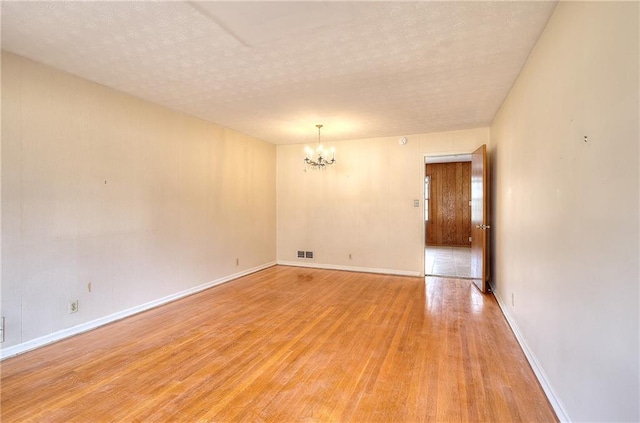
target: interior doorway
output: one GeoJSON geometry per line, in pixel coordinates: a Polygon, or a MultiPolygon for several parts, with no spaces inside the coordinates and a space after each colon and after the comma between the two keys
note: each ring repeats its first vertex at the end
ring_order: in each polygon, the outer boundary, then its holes
{"type": "Polygon", "coordinates": [[[458,278],[472,278],[471,233],[471,153],[461,155],[437,156],[425,156],[424,205],[425,219],[425,275],[458,278]]]}

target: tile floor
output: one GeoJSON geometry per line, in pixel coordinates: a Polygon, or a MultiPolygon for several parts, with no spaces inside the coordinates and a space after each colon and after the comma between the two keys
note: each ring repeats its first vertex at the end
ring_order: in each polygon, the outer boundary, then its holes
{"type": "Polygon", "coordinates": [[[433,246],[427,246],[425,249],[425,275],[446,276],[464,278],[471,278],[471,249],[468,247],[455,247],[433,246]]]}

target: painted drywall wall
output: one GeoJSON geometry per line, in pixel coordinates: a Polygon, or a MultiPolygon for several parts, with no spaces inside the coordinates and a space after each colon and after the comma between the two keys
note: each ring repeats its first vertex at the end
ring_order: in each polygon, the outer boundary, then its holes
{"type": "Polygon", "coordinates": [[[6,339],[3,348],[81,324],[259,266],[275,261],[275,146],[195,118],[157,106],[14,55],[2,53],[2,315],[6,317],[6,339]],[[79,299],[79,313],[68,314],[68,301],[79,299]]]}
{"type": "Polygon", "coordinates": [[[639,11],[637,2],[562,2],[558,6],[522,72],[491,126],[491,155],[493,166],[495,257],[494,283],[497,293],[564,410],[572,421],[640,421],[639,400],[639,146],[639,11]]]}
{"type": "Polygon", "coordinates": [[[407,136],[408,143],[400,146],[398,137],[352,140],[324,144],[336,148],[336,164],[325,170],[308,170],[304,163],[304,145],[277,145],[277,256],[280,263],[417,275],[424,274],[424,223],[423,198],[424,156],[469,153],[489,140],[489,128],[474,129],[407,136]],[[295,254],[299,250],[314,252],[314,260],[298,259],[295,254]],[[419,200],[419,207],[414,207],[414,200],[419,200]]]}

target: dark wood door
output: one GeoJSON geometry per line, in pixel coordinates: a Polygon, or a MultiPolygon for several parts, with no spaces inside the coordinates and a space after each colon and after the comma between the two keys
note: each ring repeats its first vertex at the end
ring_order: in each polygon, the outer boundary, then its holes
{"type": "Polygon", "coordinates": [[[471,176],[471,221],[472,229],[471,266],[473,281],[482,292],[486,292],[488,287],[488,266],[487,232],[490,228],[488,224],[487,203],[487,170],[486,145],[483,145],[472,153],[471,176]]]}

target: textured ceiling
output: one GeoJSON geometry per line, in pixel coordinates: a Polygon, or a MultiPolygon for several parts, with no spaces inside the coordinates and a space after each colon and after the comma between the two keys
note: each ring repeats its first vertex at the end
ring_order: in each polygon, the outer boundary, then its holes
{"type": "Polygon", "coordinates": [[[556,2],[114,2],[19,2],[2,1],[2,48],[132,95],[202,118],[276,144],[304,143],[317,137],[315,123],[324,123],[322,137],[326,140],[350,139],[413,134],[485,126],[489,124],[518,74],[553,11],[556,2]]]}

